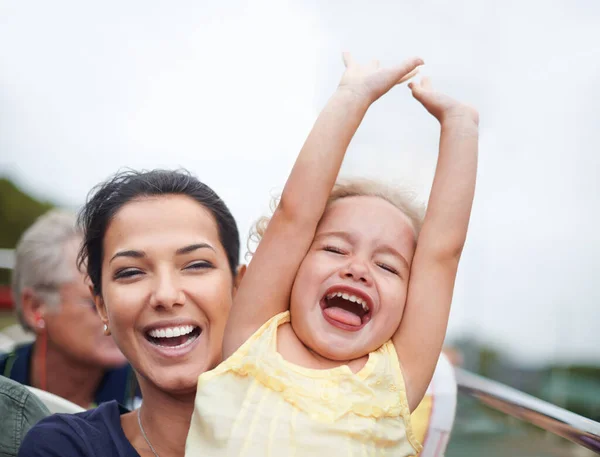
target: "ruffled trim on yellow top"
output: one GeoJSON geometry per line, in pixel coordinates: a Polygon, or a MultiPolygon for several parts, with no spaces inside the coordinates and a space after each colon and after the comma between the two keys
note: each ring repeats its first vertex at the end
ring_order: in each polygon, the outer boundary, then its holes
{"type": "Polygon", "coordinates": [[[242,377],[250,376],[266,387],[281,394],[285,400],[318,421],[333,422],[349,413],[376,419],[387,417],[402,417],[410,444],[419,452],[422,448],[412,430],[404,380],[393,343],[389,341],[369,355],[366,365],[356,374],[346,365],[324,370],[312,369],[296,365],[286,361],[276,350],[276,333],[279,326],[290,321],[289,312],[284,312],[273,317],[243,344],[234,354],[212,371],[202,374],[199,379],[199,387],[203,381],[227,372],[232,372],[242,377]]]}

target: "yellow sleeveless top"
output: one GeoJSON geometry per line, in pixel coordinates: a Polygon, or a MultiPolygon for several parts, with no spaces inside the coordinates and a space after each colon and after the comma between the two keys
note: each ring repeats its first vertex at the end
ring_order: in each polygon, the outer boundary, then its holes
{"type": "Polygon", "coordinates": [[[369,354],[368,363],[355,375],[347,365],[325,370],[308,369],[288,362],[277,352],[277,328],[290,320],[289,311],[271,318],[229,358],[212,371],[204,373],[199,377],[194,411],[186,444],[186,456],[237,456],[244,457],[325,456],[329,457],[388,456],[398,457],[415,455],[422,448],[413,435],[403,379],[395,349],[391,341],[369,354]]]}

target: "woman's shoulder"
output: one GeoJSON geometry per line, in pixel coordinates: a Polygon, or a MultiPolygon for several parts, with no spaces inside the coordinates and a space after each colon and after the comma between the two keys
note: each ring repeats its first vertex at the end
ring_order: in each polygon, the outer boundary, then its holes
{"type": "Polygon", "coordinates": [[[120,427],[120,411],[119,406],[116,401],[113,401],[104,403],[93,409],[74,414],[54,414],[43,419],[35,426],[40,430],[49,430],[72,429],[82,433],[88,430],[96,430],[109,429],[115,426],[120,427]]]}
{"type": "Polygon", "coordinates": [[[138,455],[125,436],[121,426],[120,416],[121,410],[116,401],[111,401],[91,410],[75,414],[55,414],[47,417],[38,422],[27,434],[19,450],[19,456],[62,456],[66,457],[77,456],[103,457],[114,456],[132,457],[138,455]]]}

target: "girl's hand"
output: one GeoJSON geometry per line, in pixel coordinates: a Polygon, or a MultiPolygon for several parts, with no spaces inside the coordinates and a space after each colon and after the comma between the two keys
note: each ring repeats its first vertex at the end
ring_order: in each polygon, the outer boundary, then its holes
{"type": "Polygon", "coordinates": [[[339,85],[339,90],[349,90],[354,94],[364,98],[370,103],[374,102],[393,87],[405,81],[417,73],[417,67],[423,64],[423,60],[416,57],[410,58],[399,65],[387,68],[380,68],[379,62],[375,60],[368,64],[364,65],[357,63],[347,51],[343,55],[344,63],[346,68],[339,85]]]}
{"type": "Polygon", "coordinates": [[[478,112],[472,107],[457,101],[446,95],[434,90],[428,77],[424,77],[419,83],[411,82],[408,86],[412,91],[414,98],[418,100],[427,110],[431,114],[441,123],[457,120],[472,122],[478,126],[479,118],[478,112]]]}

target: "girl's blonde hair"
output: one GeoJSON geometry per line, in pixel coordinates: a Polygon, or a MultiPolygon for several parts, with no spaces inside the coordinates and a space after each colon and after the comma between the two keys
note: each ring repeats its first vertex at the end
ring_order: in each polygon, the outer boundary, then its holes
{"type": "MultiPolygon", "coordinates": [[[[338,200],[344,198],[361,196],[378,197],[390,203],[407,216],[413,226],[416,240],[422,226],[425,213],[425,205],[417,199],[416,193],[411,189],[393,186],[374,180],[363,178],[352,178],[339,180],[335,185],[328,200],[327,206],[338,200]]],[[[265,232],[270,220],[270,216],[263,216],[256,222],[251,230],[248,240],[248,252],[251,256],[254,252],[253,246],[257,246],[265,232]]],[[[278,195],[273,198],[270,206],[271,212],[274,212],[279,202],[280,196],[278,195]]]]}

